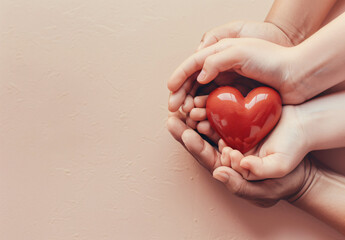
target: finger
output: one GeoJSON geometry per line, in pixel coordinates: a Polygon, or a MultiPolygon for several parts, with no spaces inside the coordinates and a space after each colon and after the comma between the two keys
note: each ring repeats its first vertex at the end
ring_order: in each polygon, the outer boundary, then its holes
{"type": "Polygon", "coordinates": [[[170,116],[167,121],[167,127],[172,136],[184,146],[184,144],[182,140],[182,135],[185,130],[189,128],[184,124],[182,120],[175,116],[170,116]]]}
{"type": "Polygon", "coordinates": [[[184,131],[182,135],[182,139],[186,147],[189,151],[199,162],[203,166],[210,171],[213,171],[216,167],[220,166],[220,153],[207,142],[206,141],[202,139],[200,135],[194,131],[190,129],[188,129],[184,131]]]}
{"type": "Polygon", "coordinates": [[[225,72],[223,71],[234,69],[234,70],[239,69],[241,69],[241,65],[238,64],[243,64],[244,60],[244,55],[240,53],[239,48],[233,48],[229,47],[229,48],[214,54],[208,56],[204,61],[204,63],[202,69],[197,78],[197,81],[202,84],[205,84],[213,80],[220,72],[225,72]],[[236,66],[236,69],[233,68],[236,66]]]}
{"type": "Polygon", "coordinates": [[[197,127],[197,122],[193,120],[189,117],[187,117],[186,120],[186,125],[193,129],[196,129],[197,127]]]}
{"type": "Polygon", "coordinates": [[[244,24],[244,22],[240,21],[235,21],[237,22],[232,22],[215,28],[209,31],[204,34],[199,45],[197,49],[198,51],[213,44],[224,38],[230,38],[239,37],[239,35],[244,24]]]}
{"type": "Polygon", "coordinates": [[[194,103],[195,107],[199,108],[203,108],[206,107],[206,103],[207,101],[208,95],[203,95],[205,96],[196,96],[194,99],[194,103]]]}
{"type": "Polygon", "coordinates": [[[220,166],[213,171],[213,177],[218,180],[225,184],[229,191],[234,194],[237,195],[241,195],[242,197],[243,186],[248,182],[244,179],[243,179],[241,175],[231,168],[224,166],[220,166]]]}
{"type": "Polygon", "coordinates": [[[243,155],[242,153],[237,150],[234,150],[229,153],[231,162],[231,167],[236,171],[241,174],[243,178],[247,179],[249,171],[248,170],[243,168],[240,166],[240,162],[244,156],[243,155]]]}
{"type": "Polygon", "coordinates": [[[207,119],[206,110],[206,108],[193,108],[190,112],[190,118],[195,121],[202,121],[207,119]]]}
{"type": "Polygon", "coordinates": [[[204,120],[206,121],[202,121],[197,124],[197,128],[198,132],[199,132],[207,136],[215,143],[217,143],[219,141],[220,137],[217,132],[212,129],[209,122],[209,121],[204,120]]]}
{"type": "Polygon", "coordinates": [[[229,147],[225,147],[225,149],[224,147],[221,153],[221,162],[222,166],[224,166],[231,167],[231,163],[230,154],[232,150],[233,149],[229,147]]]}
{"type": "Polygon", "coordinates": [[[238,196],[248,200],[253,200],[261,202],[265,200],[268,202],[272,203],[272,201],[276,201],[277,197],[275,193],[271,189],[273,180],[268,180],[256,182],[251,182],[244,179],[241,175],[231,168],[222,166],[215,169],[213,173],[213,177],[218,180],[224,183],[229,190],[229,191],[238,196]]]}
{"type": "Polygon", "coordinates": [[[191,95],[187,95],[187,96],[185,100],[183,106],[182,104],[182,109],[185,113],[189,113],[194,107],[194,100],[192,96],[191,95]]]}
{"type": "Polygon", "coordinates": [[[168,104],[168,109],[173,112],[178,110],[181,105],[185,102],[186,97],[188,93],[192,88],[193,86],[193,82],[195,79],[194,80],[191,76],[190,78],[188,78],[186,82],[184,82],[182,87],[175,92],[172,92],[169,97],[168,104]]]}
{"type": "Polygon", "coordinates": [[[248,180],[257,180],[271,178],[280,178],[286,175],[293,170],[296,166],[288,164],[290,163],[286,161],[283,161],[287,158],[278,153],[269,155],[265,157],[259,157],[251,155],[245,157],[241,160],[240,165],[243,168],[249,170],[248,180]]]}
{"type": "Polygon", "coordinates": [[[172,112],[169,111],[168,116],[169,117],[175,117],[179,119],[184,122],[186,119],[186,114],[180,111],[172,112]]]}
{"type": "Polygon", "coordinates": [[[226,146],[227,148],[227,145],[224,140],[220,138],[218,142],[218,148],[221,153],[226,146]]]}
{"type": "MultiPolygon", "coordinates": [[[[219,42],[207,48],[205,48],[200,51],[195,53],[186,59],[174,72],[169,80],[167,84],[168,88],[170,91],[175,92],[180,88],[189,77],[196,73],[199,74],[198,72],[202,67],[204,64],[205,59],[209,56],[214,54],[225,49],[230,46],[231,42],[224,41],[226,42],[219,42]]],[[[204,85],[205,81],[203,81],[204,85]]]]}

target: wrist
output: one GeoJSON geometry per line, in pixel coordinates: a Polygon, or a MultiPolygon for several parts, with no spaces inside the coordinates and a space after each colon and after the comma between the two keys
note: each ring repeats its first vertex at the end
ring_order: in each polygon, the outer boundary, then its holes
{"type": "Polygon", "coordinates": [[[282,73],[281,78],[281,83],[278,89],[282,96],[283,103],[286,104],[293,104],[293,105],[302,103],[306,101],[309,94],[309,90],[306,83],[305,78],[305,69],[295,60],[300,58],[300,54],[299,50],[294,47],[284,48],[281,53],[280,72],[282,73]]]}
{"type": "Polygon", "coordinates": [[[306,33],[302,30],[300,30],[294,26],[283,21],[278,18],[278,19],[275,18],[271,16],[267,16],[267,17],[264,22],[272,24],[280,30],[289,40],[291,44],[291,46],[295,46],[302,42],[306,39],[306,33]]]}
{"type": "Polygon", "coordinates": [[[294,194],[291,195],[287,198],[286,199],[289,203],[294,204],[294,205],[299,203],[300,202],[304,201],[305,196],[310,192],[312,188],[314,188],[315,184],[320,177],[320,174],[317,167],[315,165],[310,159],[310,154],[305,157],[304,162],[304,178],[300,185],[297,189],[294,194]]]}
{"type": "Polygon", "coordinates": [[[310,129],[315,129],[314,123],[315,123],[308,113],[305,110],[304,106],[302,105],[295,105],[294,107],[293,105],[296,115],[296,120],[298,124],[298,126],[301,132],[304,144],[305,150],[306,148],[306,153],[310,153],[308,152],[315,150],[313,144],[314,146],[314,139],[310,137],[310,129]]]}

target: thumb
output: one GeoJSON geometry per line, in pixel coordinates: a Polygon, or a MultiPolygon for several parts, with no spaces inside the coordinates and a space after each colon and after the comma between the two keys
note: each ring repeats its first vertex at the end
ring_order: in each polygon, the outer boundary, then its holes
{"type": "Polygon", "coordinates": [[[270,178],[280,178],[284,176],[289,173],[289,167],[288,163],[285,159],[281,154],[276,153],[274,154],[268,155],[264,157],[259,157],[251,155],[247,156],[242,159],[240,163],[240,167],[249,170],[248,180],[258,180],[270,178]]]}
{"type": "Polygon", "coordinates": [[[277,196],[276,192],[272,188],[272,184],[266,184],[268,180],[264,181],[252,182],[243,179],[241,175],[231,168],[222,166],[215,169],[213,173],[213,177],[218,180],[224,183],[228,190],[234,194],[245,199],[250,200],[257,205],[264,206],[271,206],[277,202],[277,196]]]}
{"type": "Polygon", "coordinates": [[[243,190],[243,186],[248,181],[244,180],[241,175],[231,168],[229,167],[224,166],[220,166],[213,171],[213,177],[226,185],[226,186],[230,191],[231,192],[236,195],[242,195],[241,190],[242,188],[243,190]]]}

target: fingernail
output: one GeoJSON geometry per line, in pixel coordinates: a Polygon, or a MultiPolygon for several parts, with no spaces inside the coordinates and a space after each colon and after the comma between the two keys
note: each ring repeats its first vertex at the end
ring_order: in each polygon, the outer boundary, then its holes
{"type": "Polygon", "coordinates": [[[229,175],[223,172],[219,172],[217,173],[213,176],[213,177],[218,180],[224,183],[228,182],[229,178],[229,175]]]}
{"type": "Polygon", "coordinates": [[[206,73],[203,69],[199,74],[197,78],[198,83],[199,82],[202,82],[205,78],[206,77],[206,73]]]}

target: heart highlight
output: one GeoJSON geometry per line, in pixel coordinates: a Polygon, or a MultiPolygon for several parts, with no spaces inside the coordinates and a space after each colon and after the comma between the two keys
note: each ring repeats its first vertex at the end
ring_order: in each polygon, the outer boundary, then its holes
{"type": "Polygon", "coordinates": [[[260,142],[274,127],[277,123],[279,121],[282,109],[282,104],[280,95],[274,89],[267,87],[258,87],[249,92],[247,96],[245,97],[235,88],[228,86],[224,86],[216,89],[208,95],[206,106],[207,117],[211,126],[231,148],[236,149],[243,153],[243,154],[247,152],[260,142]]]}

